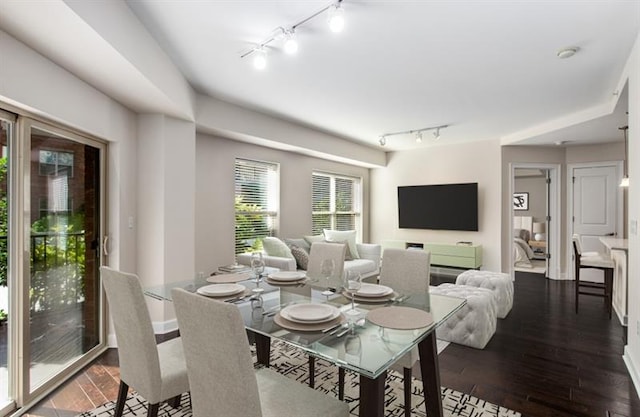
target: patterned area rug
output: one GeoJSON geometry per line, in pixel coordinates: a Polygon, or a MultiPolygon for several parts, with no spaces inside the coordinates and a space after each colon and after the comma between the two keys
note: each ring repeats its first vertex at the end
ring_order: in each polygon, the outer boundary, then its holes
{"type": "MultiPolygon", "coordinates": [[[[445,416],[478,417],[520,417],[519,413],[453,390],[443,387],[441,392],[445,416]]],[[[271,356],[271,368],[292,379],[306,383],[308,376],[307,356],[299,350],[281,342],[272,343],[271,356]]],[[[392,370],[388,372],[385,391],[385,417],[403,417],[403,382],[401,374],[392,370]]],[[[316,360],[316,389],[337,397],[337,368],[322,360],[316,360]]],[[[357,416],[359,403],[358,398],[359,387],[358,376],[348,371],[345,378],[345,401],[350,405],[351,415],[357,416]]],[[[146,416],[147,410],[147,402],[135,393],[130,393],[124,412],[124,416],[129,417],[146,416]]],[[[421,381],[414,379],[412,394],[412,417],[426,417],[422,385],[421,381]]],[[[191,417],[189,397],[187,393],[182,397],[181,408],[174,409],[164,403],[160,408],[158,417],[191,417]]],[[[76,417],[113,417],[114,402],[109,402],[95,409],[81,414],[76,417]]],[[[439,344],[438,348],[439,352],[445,347],[439,344]]]]}

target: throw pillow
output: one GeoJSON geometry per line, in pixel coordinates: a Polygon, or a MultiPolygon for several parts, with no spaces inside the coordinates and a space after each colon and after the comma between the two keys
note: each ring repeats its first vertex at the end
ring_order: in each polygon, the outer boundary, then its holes
{"type": "Polygon", "coordinates": [[[308,253],[302,248],[297,246],[291,246],[291,252],[293,256],[296,261],[298,269],[307,270],[308,267],[309,257],[308,253]]]}
{"type": "Polygon", "coordinates": [[[266,254],[270,256],[281,257],[295,259],[291,252],[289,248],[284,242],[279,239],[275,237],[265,237],[262,241],[263,248],[266,254]]]}
{"type": "Polygon", "coordinates": [[[295,246],[302,248],[308,253],[310,250],[310,246],[308,242],[305,239],[301,238],[287,238],[283,240],[291,249],[294,245],[295,246]]]}
{"type": "Polygon", "coordinates": [[[342,244],[346,246],[345,256],[344,260],[347,261],[352,260],[354,259],[352,255],[347,241],[330,241],[326,240],[325,243],[338,244],[342,244]]]}
{"type": "Polygon", "coordinates": [[[331,241],[347,241],[349,249],[354,260],[360,258],[359,254],[357,250],[356,241],[356,230],[344,231],[340,231],[334,230],[324,229],[324,236],[326,240],[331,241]]]}
{"type": "Polygon", "coordinates": [[[321,235],[308,236],[304,236],[304,240],[309,244],[309,246],[313,244],[315,242],[321,242],[325,241],[325,236],[321,234],[321,235]]]}

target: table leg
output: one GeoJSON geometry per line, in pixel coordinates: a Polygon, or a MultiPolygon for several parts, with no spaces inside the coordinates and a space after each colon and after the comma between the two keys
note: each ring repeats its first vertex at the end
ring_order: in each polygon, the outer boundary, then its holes
{"type": "Polygon", "coordinates": [[[423,340],[418,345],[420,363],[425,401],[426,410],[429,417],[444,417],[441,397],[440,378],[438,356],[435,329],[423,340]]]}
{"type": "Polygon", "coordinates": [[[254,333],[255,344],[256,346],[257,362],[266,366],[269,367],[270,363],[270,338],[267,336],[258,333],[254,333]]]}
{"type": "Polygon", "coordinates": [[[359,417],[384,417],[384,397],[387,372],[385,370],[381,375],[374,379],[369,378],[360,374],[360,394],[359,417]]]}

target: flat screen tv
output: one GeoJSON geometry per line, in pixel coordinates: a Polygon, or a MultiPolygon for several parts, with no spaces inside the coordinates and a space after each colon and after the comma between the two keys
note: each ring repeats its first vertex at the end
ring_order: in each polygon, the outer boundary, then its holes
{"type": "Polygon", "coordinates": [[[398,186],[398,192],[399,228],[472,231],[478,231],[478,183],[463,183],[458,184],[421,185],[417,186],[398,186]]]}

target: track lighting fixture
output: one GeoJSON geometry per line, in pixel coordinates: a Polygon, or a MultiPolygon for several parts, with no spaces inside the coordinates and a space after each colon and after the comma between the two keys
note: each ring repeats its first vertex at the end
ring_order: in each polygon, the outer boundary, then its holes
{"type": "Polygon", "coordinates": [[[379,142],[381,146],[385,146],[387,142],[386,138],[389,136],[404,135],[415,135],[415,139],[417,143],[422,143],[423,139],[423,132],[429,131],[433,131],[434,140],[438,140],[440,137],[440,130],[449,127],[449,125],[439,125],[441,126],[428,127],[420,129],[404,131],[387,133],[384,134],[379,137],[379,142]]]}
{"type": "Polygon", "coordinates": [[[254,54],[253,64],[255,68],[261,70],[266,68],[267,62],[266,51],[265,47],[276,41],[282,41],[282,46],[286,54],[295,54],[298,50],[298,43],[296,37],[296,32],[297,28],[325,12],[327,12],[328,24],[331,31],[337,33],[342,31],[345,25],[344,10],[342,7],[343,0],[336,0],[327,6],[286,29],[280,26],[273,30],[268,37],[254,47],[242,53],[240,57],[244,58],[254,54]]]}
{"type": "Polygon", "coordinates": [[[328,22],[330,30],[335,33],[339,33],[343,31],[345,23],[344,12],[341,6],[339,1],[329,7],[328,16],[328,22]]]}
{"type": "Polygon", "coordinates": [[[257,50],[255,50],[255,52],[253,60],[253,64],[255,68],[259,70],[263,70],[265,69],[267,65],[267,61],[266,50],[262,47],[257,50]]]}

